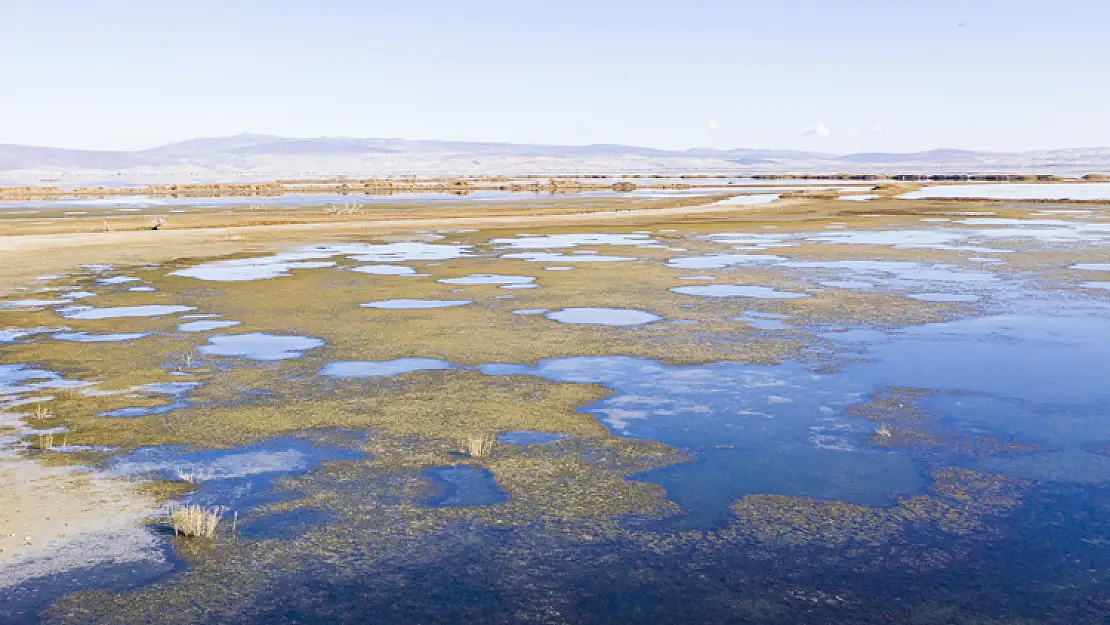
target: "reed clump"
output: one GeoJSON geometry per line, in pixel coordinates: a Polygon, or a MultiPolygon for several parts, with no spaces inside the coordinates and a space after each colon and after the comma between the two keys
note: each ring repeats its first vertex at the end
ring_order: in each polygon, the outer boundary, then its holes
{"type": "Polygon", "coordinates": [[[469,437],[463,441],[461,453],[469,457],[477,458],[489,456],[492,452],[494,441],[493,435],[484,434],[469,437]]]}
{"type": "Polygon", "coordinates": [[[197,505],[181,505],[173,508],[170,512],[170,521],[175,535],[200,538],[213,538],[222,517],[223,510],[219,508],[207,508],[197,505]]]}

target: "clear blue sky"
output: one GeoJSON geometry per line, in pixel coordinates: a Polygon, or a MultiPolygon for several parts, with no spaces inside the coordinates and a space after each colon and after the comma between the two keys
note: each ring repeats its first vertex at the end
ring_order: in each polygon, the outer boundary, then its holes
{"type": "Polygon", "coordinates": [[[1009,150],[1110,145],[1110,0],[930,0],[825,0],[541,1],[171,0],[0,0],[0,142],[92,148],[140,148],[185,138],[253,132],[301,136],[331,135],[559,143],[623,143],[672,148],[700,146],[906,151],[942,147],[1009,150]]]}

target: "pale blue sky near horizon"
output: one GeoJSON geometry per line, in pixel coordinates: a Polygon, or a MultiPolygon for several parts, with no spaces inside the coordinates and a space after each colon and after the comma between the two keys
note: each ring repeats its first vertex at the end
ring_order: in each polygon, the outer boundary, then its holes
{"type": "Polygon", "coordinates": [[[989,150],[1020,150],[1110,145],[1110,1],[940,0],[930,2],[841,0],[719,1],[468,2],[424,1],[395,2],[244,0],[0,0],[0,142],[94,149],[138,149],[189,138],[250,132],[296,136],[386,137],[566,144],[619,143],[663,148],[738,147],[801,149],[838,152],[923,150],[944,147],[989,150]]]}

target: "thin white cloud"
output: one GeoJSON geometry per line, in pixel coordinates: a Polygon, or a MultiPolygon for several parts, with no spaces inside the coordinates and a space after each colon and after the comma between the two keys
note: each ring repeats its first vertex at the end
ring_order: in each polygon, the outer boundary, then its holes
{"type": "Polygon", "coordinates": [[[820,123],[816,125],[805,128],[804,134],[808,136],[827,137],[831,135],[831,132],[828,127],[820,123]]]}
{"type": "Polygon", "coordinates": [[[717,132],[718,130],[718,126],[717,122],[713,119],[709,119],[708,122],[708,126],[710,131],[713,132],[717,132]]]}
{"type": "Polygon", "coordinates": [[[875,133],[879,133],[884,132],[885,129],[883,125],[879,123],[876,123],[869,128],[867,132],[875,133]]]}

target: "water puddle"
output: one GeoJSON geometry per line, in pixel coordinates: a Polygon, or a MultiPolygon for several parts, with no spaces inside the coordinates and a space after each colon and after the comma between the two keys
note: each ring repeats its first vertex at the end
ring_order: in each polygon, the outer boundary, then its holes
{"type": "Polygon", "coordinates": [[[83,320],[95,320],[144,317],[157,317],[176,314],[195,310],[196,307],[168,305],[147,305],[145,306],[136,306],[101,308],[87,307],[75,307],[64,309],[59,309],[59,314],[68,319],[83,320]]]}
{"type": "Polygon", "coordinates": [[[71,300],[31,299],[24,300],[13,300],[0,303],[0,309],[27,309],[40,308],[65,304],[71,304],[71,300]]]}
{"type": "Polygon", "coordinates": [[[637,310],[608,308],[567,308],[562,310],[546,313],[546,318],[565,324],[583,324],[609,326],[631,326],[649,324],[660,320],[663,318],[650,312],[637,310]]]}
{"type": "Polygon", "coordinates": [[[86,332],[63,332],[52,335],[53,339],[62,341],[95,343],[102,342],[124,342],[137,340],[151,335],[151,333],[125,333],[103,334],[90,334],[86,332]]]}
{"type": "Polygon", "coordinates": [[[437,244],[422,242],[398,242],[378,245],[370,244],[352,244],[328,246],[316,246],[310,249],[346,255],[353,261],[372,263],[399,263],[415,261],[448,260],[470,256],[470,246],[462,245],[437,244]]]}
{"type": "Polygon", "coordinates": [[[525,316],[540,315],[548,312],[548,309],[520,309],[511,311],[513,314],[525,316]]]}
{"type": "Polygon", "coordinates": [[[223,329],[240,325],[240,322],[229,320],[203,320],[201,321],[194,321],[181,324],[176,327],[178,331],[191,333],[196,332],[203,332],[218,329],[223,329]]]}
{"type": "Polygon", "coordinates": [[[373,275],[406,276],[416,276],[420,275],[413,267],[401,265],[382,264],[380,265],[369,265],[354,267],[350,269],[353,271],[373,275]]]}
{"type": "Polygon", "coordinates": [[[181,398],[190,391],[200,386],[200,382],[173,382],[171,383],[155,383],[143,385],[131,390],[135,393],[161,395],[168,395],[172,397],[172,403],[156,406],[127,407],[100,413],[96,416],[114,418],[134,418],[146,416],[166,414],[188,406],[188,402],[181,398]]]}
{"type": "Polygon", "coordinates": [[[224,506],[238,510],[288,498],[288,494],[272,493],[275,482],[280,478],[315,470],[323,461],[340,460],[355,460],[363,457],[362,452],[317,444],[308,439],[287,437],[229,449],[193,450],[178,446],[160,446],[140,448],[108,461],[109,474],[127,477],[143,477],[197,484],[199,488],[184,499],[185,503],[207,506],[224,506]]]}
{"type": "Polygon", "coordinates": [[[522,431],[505,432],[499,435],[496,439],[497,442],[518,446],[524,446],[543,445],[563,440],[564,436],[556,434],[526,430],[522,431]]]}
{"type": "Polygon", "coordinates": [[[11,406],[13,401],[18,401],[20,395],[46,389],[55,389],[76,388],[89,385],[89,383],[79,381],[69,380],[54,372],[37,368],[27,364],[0,364],[0,406],[11,406]]]}
{"type": "Polygon", "coordinates": [[[659,243],[645,233],[615,234],[587,234],[574,233],[570,234],[540,235],[519,235],[515,238],[501,238],[491,240],[489,245],[521,249],[553,249],[600,245],[615,246],[634,246],[653,245],[659,243]]]}
{"type": "Polygon", "coordinates": [[[504,288],[514,287],[521,288],[534,288],[533,282],[537,279],[535,277],[512,275],[486,274],[473,274],[462,277],[456,278],[443,279],[436,281],[444,284],[457,285],[500,285],[504,288]]]}
{"type": "MultiPolygon", "coordinates": [[[[738,266],[755,266],[776,264],[784,262],[788,259],[781,256],[756,254],[718,254],[705,256],[673,258],[668,261],[667,267],[681,269],[723,269],[738,266]]],[[[685,279],[697,279],[702,277],[698,277],[685,279]]]]}
{"type": "Polygon", "coordinates": [[[719,298],[740,297],[763,299],[794,299],[810,297],[808,293],[802,293],[783,291],[770,287],[754,285],[742,285],[715,284],[711,285],[674,287],[669,290],[673,292],[688,295],[719,298]]]}
{"type": "Polygon", "coordinates": [[[633,257],[628,257],[599,255],[576,255],[548,252],[521,252],[519,253],[503,254],[500,258],[521,260],[532,262],[574,263],[595,262],[626,262],[638,260],[633,257]]]}
{"type": "Polygon", "coordinates": [[[291,270],[298,269],[327,268],[336,265],[334,261],[313,260],[321,257],[319,253],[307,252],[279,253],[269,257],[236,259],[206,263],[189,268],[173,271],[169,275],[186,277],[207,281],[228,282],[249,281],[270,279],[292,275],[291,270]]]}
{"type": "Polygon", "coordinates": [[[327,363],[320,371],[320,375],[336,378],[355,378],[388,377],[400,375],[411,372],[454,369],[453,365],[447,361],[425,358],[402,358],[388,361],[359,361],[327,363]]]}
{"type": "Polygon", "coordinates": [[[495,505],[507,501],[507,497],[495,482],[492,474],[487,469],[465,465],[450,467],[439,467],[428,470],[425,474],[439,492],[427,504],[433,507],[481,507],[495,505]]]}
{"type": "Polygon", "coordinates": [[[117,285],[140,281],[140,278],[136,277],[120,276],[114,276],[116,277],[104,278],[100,278],[96,279],[96,283],[100,285],[117,285]]]}
{"type": "Polygon", "coordinates": [[[203,354],[214,356],[229,356],[261,361],[274,361],[300,358],[305,351],[323,346],[325,341],[314,338],[299,336],[273,335],[262,333],[252,333],[240,335],[218,335],[209,337],[210,344],[195,348],[203,354]]]}
{"type": "Polygon", "coordinates": [[[29,328],[13,328],[0,329],[0,343],[5,343],[16,342],[23,338],[49,333],[55,333],[66,328],[49,328],[45,327],[29,328]]]}
{"type": "Polygon", "coordinates": [[[360,304],[360,307],[366,308],[383,309],[427,309],[446,308],[469,305],[473,302],[470,300],[442,300],[420,299],[392,299],[380,301],[360,304]]]}
{"type": "Polygon", "coordinates": [[[135,418],[147,416],[166,414],[185,407],[189,404],[183,401],[175,401],[169,404],[153,407],[127,407],[100,413],[96,416],[111,418],[135,418]]]}

